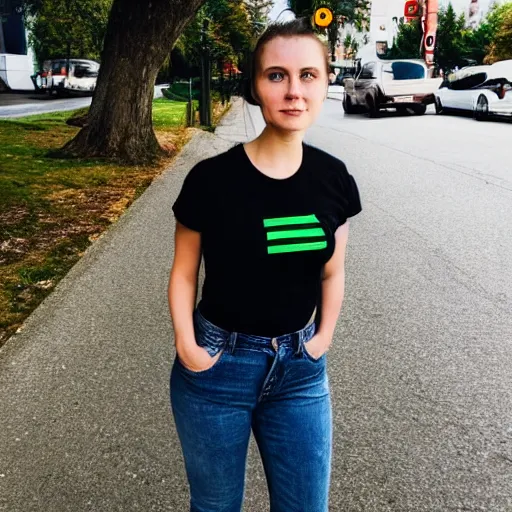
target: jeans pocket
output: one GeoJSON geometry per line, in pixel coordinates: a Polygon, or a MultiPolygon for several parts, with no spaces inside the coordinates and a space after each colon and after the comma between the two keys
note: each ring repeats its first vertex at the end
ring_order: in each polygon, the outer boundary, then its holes
{"type": "Polygon", "coordinates": [[[310,339],[302,341],[302,353],[305,359],[311,362],[315,363],[319,363],[325,360],[326,357],[327,351],[322,354],[319,358],[315,358],[311,355],[307,349],[307,343],[313,338],[310,338],[310,339]]]}
{"type": "Polygon", "coordinates": [[[223,356],[228,340],[222,331],[204,319],[196,309],[194,316],[194,334],[197,345],[205,349],[212,359],[220,353],[221,353],[219,357],[212,366],[204,370],[198,372],[191,370],[185,366],[178,356],[177,357],[181,367],[191,374],[203,374],[209,372],[218,365],[223,356]]]}
{"type": "Polygon", "coordinates": [[[220,355],[213,365],[204,370],[196,371],[189,369],[181,360],[176,353],[176,359],[180,367],[189,374],[194,375],[202,375],[207,374],[214,370],[219,364],[225,353],[225,349],[223,347],[219,347],[213,354],[208,350],[208,352],[212,359],[218,354],[220,353],[220,355]]]}

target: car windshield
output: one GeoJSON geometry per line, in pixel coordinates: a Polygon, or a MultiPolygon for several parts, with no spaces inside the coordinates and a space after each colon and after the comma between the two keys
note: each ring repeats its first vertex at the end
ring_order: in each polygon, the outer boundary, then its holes
{"type": "Polygon", "coordinates": [[[448,80],[447,87],[454,90],[465,90],[479,86],[485,82],[488,78],[489,71],[491,67],[489,66],[475,66],[464,68],[448,75],[448,80]]]}
{"type": "Polygon", "coordinates": [[[484,83],[487,79],[487,73],[483,72],[481,73],[476,73],[472,75],[466,76],[458,80],[452,80],[450,83],[450,88],[454,90],[465,90],[473,88],[478,87],[484,83]]]}
{"type": "Polygon", "coordinates": [[[98,77],[98,69],[94,66],[88,63],[74,63],[74,73],[75,77],[79,78],[83,78],[98,77]]]}
{"type": "Polygon", "coordinates": [[[385,69],[386,73],[392,73],[393,80],[402,80],[425,79],[425,68],[421,64],[410,62],[394,62],[387,65],[385,69]]]}

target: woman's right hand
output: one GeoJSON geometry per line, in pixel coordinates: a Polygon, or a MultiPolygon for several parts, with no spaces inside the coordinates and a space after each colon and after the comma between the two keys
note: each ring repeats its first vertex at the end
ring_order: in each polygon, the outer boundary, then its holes
{"type": "Polygon", "coordinates": [[[181,363],[189,370],[193,372],[200,372],[205,371],[212,367],[213,367],[222,354],[222,350],[213,357],[207,352],[207,350],[197,344],[194,339],[194,343],[177,344],[177,355],[181,363]]]}

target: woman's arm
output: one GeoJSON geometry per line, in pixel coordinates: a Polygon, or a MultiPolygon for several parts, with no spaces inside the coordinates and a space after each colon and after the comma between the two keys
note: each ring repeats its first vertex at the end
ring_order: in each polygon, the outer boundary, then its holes
{"type": "Polygon", "coordinates": [[[348,238],[349,224],[348,220],[336,230],[335,237],[335,249],[333,255],[324,267],[324,273],[322,283],[322,304],[320,324],[316,333],[312,340],[308,344],[308,351],[314,358],[318,358],[326,352],[331,344],[335,328],[341,309],[344,297],[345,279],[345,257],[348,238]]]}
{"type": "Polygon", "coordinates": [[[201,233],[192,230],[177,222],[175,236],[175,256],[169,280],[168,296],[170,311],[173,322],[175,337],[176,350],[182,363],[192,371],[201,371],[206,369],[216,362],[217,356],[213,359],[204,348],[198,346],[195,339],[193,320],[193,314],[196,300],[199,268],[201,259],[201,233]]]}
{"type": "Polygon", "coordinates": [[[193,313],[196,300],[199,267],[201,258],[201,234],[188,228],[177,221],[175,235],[175,253],[169,281],[168,296],[170,311],[174,327],[176,345],[194,341],[193,313]]]}
{"type": "Polygon", "coordinates": [[[337,321],[340,313],[344,297],[345,277],[345,257],[348,238],[349,226],[348,220],[336,230],[335,237],[336,246],[333,255],[324,267],[324,274],[322,282],[322,311],[320,325],[318,331],[319,334],[327,338],[332,339],[337,321]]]}

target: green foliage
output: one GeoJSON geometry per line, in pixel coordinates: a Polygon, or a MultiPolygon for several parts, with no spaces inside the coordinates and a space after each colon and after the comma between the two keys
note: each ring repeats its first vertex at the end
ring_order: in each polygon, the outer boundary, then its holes
{"type": "MultiPolygon", "coordinates": [[[[333,60],[334,58],[336,46],[339,41],[339,37],[340,29],[346,24],[352,24],[358,32],[362,32],[369,29],[369,18],[371,2],[367,0],[288,0],[288,5],[297,16],[306,16],[311,17],[316,9],[323,7],[329,7],[334,14],[334,20],[327,29],[327,36],[329,43],[329,47],[333,60]]],[[[349,50],[353,50],[356,46],[346,46],[349,50]]]]}
{"type": "Polygon", "coordinates": [[[399,24],[398,33],[392,48],[388,50],[386,58],[394,59],[415,58],[421,58],[421,43],[423,34],[420,20],[419,19],[406,23],[402,19],[399,24]]]}
{"type": "Polygon", "coordinates": [[[346,54],[346,58],[350,59],[355,57],[357,53],[359,48],[359,44],[356,38],[349,34],[347,34],[343,41],[343,45],[345,49],[346,54]]]}
{"type": "Polygon", "coordinates": [[[348,22],[354,23],[359,30],[363,30],[364,20],[367,20],[371,3],[369,0],[288,0],[288,5],[297,16],[311,16],[316,9],[323,6],[329,7],[336,15],[345,17],[348,22]]]}
{"type": "Polygon", "coordinates": [[[489,19],[490,30],[493,31],[491,41],[488,47],[488,53],[484,62],[493,63],[501,60],[512,59],[512,1],[501,6],[496,7],[491,12],[489,19]]]}
{"type": "Polygon", "coordinates": [[[478,64],[482,64],[488,51],[488,47],[491,43],[494,37],[494,32],[490,24],[484,21],[477,29],[464,29],[462,36],[462,45],[463,57],[469,62],[473,61],[478,64]]]}
{"type": "Polygon", "coordinates": [[[212,58],[217,61],[236,61],[239,54],[251,48],[258,26],[252,23],[249,10],[242,0],[209,0],[200,8],[195,17],[183,31],[175,46],[190,65],[198,65],[200,61],[200,54],[203,43],[203,20],[209,20],[208,27],[205,37],[205,43],[208,47],[212,58]]]}
{"type": "MultiPolygon", "coordinates": [[[[479,64],[512,58],[512,1],[499,6],[495,6],[484,21],[477,29],[465,28],[465,20],[464,15],[457,16],[451,3],[439,12],[435,59],[437,67],[445,72],[453,70],[456,66],[460,67],[472,64],[479,64]]],[[[420,20],[415,20],[409,23],[400,23],[397,37],[392,48],[388,52],[385,58],[421,58],[422,29],[420,20]]]]}
{"type": "Polygon", "coordinates": [[[34,49],[38,61],[40,66],[45,59],[66,57],[69,44],[70,57],[81,58],[87,58],[99,61],[103,46],[103,42],[112,0],[27,0],[27,9],[28,13],[27,22],[30,33],[30,43],[34,49]]]}
{"type": "Polygon", "coordinates": [[[457,16],[451,2],[446,9],[442,9],[439,13],[437,37],[435,53],[435,59],[438,67],[446,72],[451,70],[456,66],[460,66],[462,59],[467,53],[464,47],[464,40],[463,35],[465,23],[464,15],[457,16]]]}
{"type": "Polygon", "coordinates": [[[482,24],[476,29],[464,29],[464,17],[456,18],[451,3],[446,10],[440,13],[437,43],[436,61],[438,66],[447,72],[457,66],[472,64],[492,63],[501,60],[512,58],[512,2],[508,2],[502,5],[495,5],[491,10],[482,24]]]}

